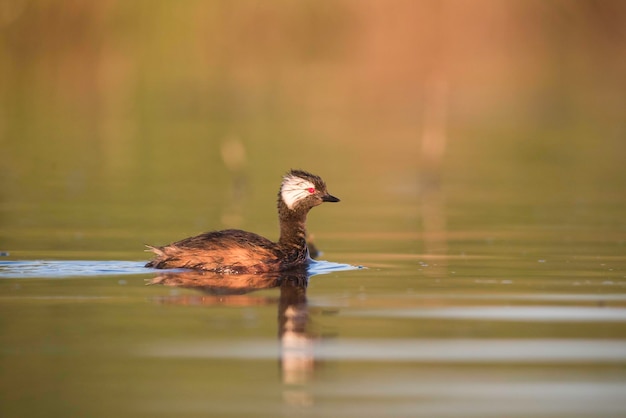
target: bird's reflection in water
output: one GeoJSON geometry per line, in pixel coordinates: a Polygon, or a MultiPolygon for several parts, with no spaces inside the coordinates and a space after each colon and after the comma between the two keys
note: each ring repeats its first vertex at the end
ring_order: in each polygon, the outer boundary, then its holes
{"type": "MultiPolygon", "coordinates": [[[[189,271],[164,273],[152,279],[149,284],[170,286],[198,290],[203,295],[181,295],[158,298],[160,303],[190,305],[225,305],[244,306],[276,304],[276,297],[254,297],[248,293],[263,289],[280,288],[280,294],[278,301],[278,334],[281,345],[281,357],[280,361],[283,382],[291,386],[304,384],[311,379],[314,367],[313,339],[307,331],[309,320],[306,292],[309,276],[307,269],[303,269],[277,274],[251,275],[222,275],[206,272],[193,272],[189,271]]],[[[298,390],[292,390],[285,393],[286,400],[290,403],[306,404],[311,401],[307,394],[298,390]]]]}
{"type": "Polygon", "coordinates": [[[309,316],[306,293],[308,279],[306,275],[297,274],[286,276],[280,285],[280,297],[278,307],[278,333],[281,343],[281,361],[283,382],[289,384],[302,384],[308,381],[314,369],[313,339],[307,331],[307,327],[309,323],[309,316]]]}

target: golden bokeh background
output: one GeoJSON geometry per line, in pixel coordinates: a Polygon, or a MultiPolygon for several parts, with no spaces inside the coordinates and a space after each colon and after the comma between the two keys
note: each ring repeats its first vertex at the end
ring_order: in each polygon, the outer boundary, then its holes
{"type": "Polygon", "coordinates": [[[275,228],[273,202],[280,175],[290,168],[304,168],[325,176],[332,192],[344,198],[345,210],[316,214],[322,221],[344,216],[332,230],[394,229],[394,225],[356,222],[353,215],[381,200],[399,205],[418,199],[426,181],[443,185],[449,206],[469,198],[526,201],[564,196],[564,201],[575,202],[590,196],[615,196],[626,185],[624,165],[626,153],[626,4],[620,1],[351,1],[77,1],[11,0],[0,3],[0,250],[103,248],[136,248],[138,242],[170,239],[205,229],[240,226],[271,233],[275,228]]]}

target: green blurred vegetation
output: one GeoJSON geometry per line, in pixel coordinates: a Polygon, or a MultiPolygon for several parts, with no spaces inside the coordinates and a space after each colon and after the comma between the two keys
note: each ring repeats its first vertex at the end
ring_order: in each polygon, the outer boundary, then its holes
{"type": "MultiPolygon", "coordinates": [[[[0,3],[0,251],[120,251],[133,258],[141,257],[142,242],[162,243],[204,230],[236,225],[271,236],[276,235],[274,201],[280,175],[293,166],[324,175],[332,192],[342,198],[342,209],[316,210],[312,220],[318,232],[390,231],[416,228],[415,207],[425,195],[423,178],[434,176],[447,200],[438,209],[453,222],[435,223],[433,228],[467,228],[467,205],[497,207],[502,201],[516,209],[523,203],[545,201],[554,205],[550,219],[560,220],[564,206],[580,210],[581,201],[601,205],[624,204],[626,141],[626,60],[626,3],[619,1],[321,1],[77,1],[11,0],[0,3]],[[366,210],[367,224],[354,218],[366,210]]],[[[476,218],[495,220],[499,209],[483,209],[476,218]]]]}

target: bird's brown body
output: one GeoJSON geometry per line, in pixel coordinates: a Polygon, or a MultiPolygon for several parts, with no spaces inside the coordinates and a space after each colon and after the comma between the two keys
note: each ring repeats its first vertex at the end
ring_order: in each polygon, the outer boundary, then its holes
{"type": "Polygon", "coordinates": [[[253,233],[234,229],[210,232],[184,239],[162,247],[147,246],[157,256],[145,266],[160,269],[183,268],[210,271],[225,274],[252,274],[285,271],[304,266],[308,263],[309,259],[306,240],[306,216],[311,208],[325,202],[336,202],[340,200],[327,193],[326,186],[321,177],[299,170],[292,170],[284,177],[278,197],[278,209],[280,228],[280,237],[277,243],[253,233]]]}

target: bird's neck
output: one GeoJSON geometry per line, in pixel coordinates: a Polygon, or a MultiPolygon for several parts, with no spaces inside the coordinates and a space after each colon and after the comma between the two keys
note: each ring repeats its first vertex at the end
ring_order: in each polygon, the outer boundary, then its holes
{"type": "Polygon", "coordinates": [[[289,252],[306,253],[307,249],[306,240],[306,218],[308,210],[291,210],[280,200],[279,208],[280,237],[278,243],[285,251],[289,252]]]}

